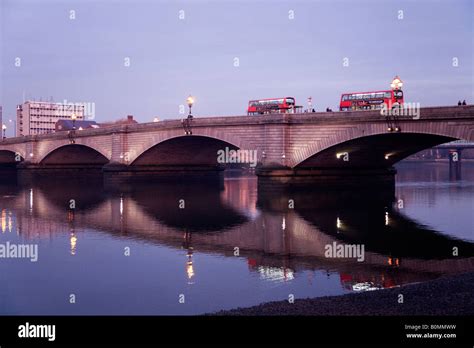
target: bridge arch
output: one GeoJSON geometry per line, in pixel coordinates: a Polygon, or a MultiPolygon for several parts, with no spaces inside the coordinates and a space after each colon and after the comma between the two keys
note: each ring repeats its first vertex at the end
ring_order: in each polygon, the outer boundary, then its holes
{"type": "Polygon", "coordinates": [[[341,154],[348,152],[351,159],[346,165],[358,163],[352,160],[350,153],[356,151],[365,151],[367,158],[374,167],[381,163],[377,161],[383,159],[385,167],[393,164],[412,154],[437,145],[459,139],[474,141],[474,133],[468,126],[463,129],[448,126],[441,130],[439,125],[433,123],[423,124],[400,122],[402,131],[398,133],[388,133],[384,122],[375,126],[358,128],[356,136],[354,129],[345,129],[337,131],[323,141],[313,141],[306,147],[296,153],[291,164],[291,168],[298,168],[314,166],[318,166],[323,159],[328,160],[325,167],[340,167],[342,161],[336,158],[336,154],[341,154]],[[378,142],[373,140],[382,140],[382,146],[378,142]]]}
{"type": "MultiPolygon", "coordinates": [[[[227,132],[211,127],[194,127],[192,130],[192,135],[185,135],[183,128],[176,128],[165,132],[159,131],[146,138],[144,142],[142,139],[136,140],[130,137],[128,142],[132,144],[128,163],[131,165],[136,165],[140,163],[138,159],[144,155],[148,151],[161,144],[162,146],[167,141],[183,139],[189,137],[194,138],[199,137],[214,140],[215,143],[220,145],[218,149],[223,149],[227,146],[232,149],[258,150],[256,148],[241,138],[229,132],[227,132]]],[[[212,154],[212,158],[217,159],[217,148],[216,151],[212,154]]]]}
{"type": "Polygon", "coordinates": [[[7,144],[0,149],[0,151],[4,151],[11,152],[18,156],[20,156],[22,160],[26,158],[27,156],[27,150],[24,144],[7,144]]]}
{"type": "Polygon", "coordinates": [[[130,151],[128,158],[128,163],[132,164],[147,151],[151,149],[155,146],[168,140],[174,139],[175,138],[200,136],[215,139],[239,149],[246,149],[251,150],[255,148],[241,138],[230,133],[224,132],[214,128],[206,127],[196,127],[192,129],[192,135],[185,135],[183,128],[178,128],[166,131],[167,132],[158,131],[150,136],[148,136],[144,139],[140,138],[135,139],[129,136],[129,143],[131,144],[130,151]]]}
{"type": "Polygon", "coordinates": [[[131,166],[138,165],[143,165],[147,166],[152,165],[177,166],[181,165],[192,166],[213,166],[218,164],[218,150],[225,150],[226,147],[233,150],[240,149],[239,145],[228,139],[224,140],[219,138],[196,134],[190,135],[185,135],[181,134],[176,136],[172,136],[152,145],[136,156],[130,164],[131,166]]]}
{"type": "Polygon", "coordinates": [[[96,149],[86,145],[80,144],[62,144],[55,147],[44,155],[38,162],[42,165],[83,165],[100,166],[109,162],[109,159],[103,154],[96,149]]]}
{"type": "Polygon", "coordinates": [[[24,156],[22,155],[18,152],[11,150],[1,149],[0,152],[0,166],[11,165],[15,165],[19,163],[24,160],[24,156]]]}
{"type": "Polygon", "coordinates": [[[71,145],[78,145],[84,146],[93,150],[99,153],[106,158],[107,158],[107,162],[110,161],[111,155],[110,150],[107,150],[107,146],[103,146],[103,141],[96,141],[96,138],[91,138],[89,139],[78,137],[73,144],[71,142],[69,138],[63,139],[65,138],[52,141],[45,141],[38,144],[34,152],[34,163],[40,163],[47,157],[55,151],[63,147],[71,145]]]}
{"type": "Polygon", "coordinates": [[[443,136],[418,133],[407,133],[395,134],[380,134],[355,138],[326,148],[314,154],[296,165],[296,168],[344,168],[348,167],[355,168],[383,168],[390,167],[397,162],[411,155],[423,150],[456,139],[443,136]]]}

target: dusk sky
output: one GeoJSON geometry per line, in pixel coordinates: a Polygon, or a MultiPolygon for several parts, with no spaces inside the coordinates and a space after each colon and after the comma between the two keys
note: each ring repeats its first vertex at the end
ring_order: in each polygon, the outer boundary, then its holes
{"type": "Polygon", "coordinates": [[[230,115],[245,115],[249,99],[295,96],[298,104],[306,106],[307,97],[312,96],[318,112],[328,107],[337,109],[341,93],[389,89],[390,80],[397,74],[404,80],[405,102],[420,102],[421,106],[442,105],[455,105],[460,98],[473,103],[473,1],[251,1],[51,1],[1,0],[1,103],[5,120],[14,117],[16,105],[27,99],[47,100],[95,103],[97,122],[118,119],[132,113],[139,122],[151,122],[155,116],[161,119],[180,118],[179,107],[190,93],[196,97],[195,116],[230,115]],[[14,66],[17,57],[21,58],[21,66],[14,66]],[[76,19],[70,19],[72,9],[76,19]],[[125,66],[127,56],[131,66],[125,66]],[[342,65],[348,57],[348,66],[342,65]]]}

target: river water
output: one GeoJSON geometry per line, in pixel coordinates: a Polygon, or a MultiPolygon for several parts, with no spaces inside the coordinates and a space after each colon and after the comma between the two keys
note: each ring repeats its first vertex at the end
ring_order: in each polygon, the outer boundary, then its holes
{"type": "Polygon", "coordinates": [[[6,178],[0,182],[0,246],[3,250],[0,261],[0,314],[94,314],[167,315],[198,314],[254,305],[270,301],[334,295],[385,288],[434,279],[445,275],[474,270],[474,163],[463,163],[461,172],[452,176],[447,163],[419,163],[399,164],[394,191],[330,190],[269,191],[259,187],[257,178],[250,175],[230,175],[218,183],[197,184],[186,182],[107,188],[100,178],[83,178],[81,173],[67,179],[52,176],[28,183],[6,178]],[[363,257],[327,257],[327,249],[343,245],[363,246],[363,257]],[[12,257],[12,250],[23,246],[24,257],[12,257]],[[36,260],[33,256],[37,246],[36,260]]]}

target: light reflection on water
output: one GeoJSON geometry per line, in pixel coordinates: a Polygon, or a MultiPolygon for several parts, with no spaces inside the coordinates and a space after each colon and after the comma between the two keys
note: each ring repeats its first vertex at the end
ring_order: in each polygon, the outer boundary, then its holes
{"type": "Polygon", "coordinates": [[[447,274],[474,270],[473,217],[474,178],[472,165],[465,164],[461,181],[450,181],[446,164],[408,164],[400,166],[395,193],[369,192],[269,192],[259,189],[255,177],[242,177],[225,180],[223,187],[191,184],[139,186],[112,191],[104,190],[100,180],[78,183],[47,180],[26,186],[5,182],[0,185],[0,243],[39,243],[39,261],[34,263],[23,259],[0,259],[0,314],[193,314],[254,305],[268,301],[287,299],[291,293],[297,298],[335,295],[355,291],[366,291],[428,280],[447,274]],[[365,244],[365,262],[358,262],[353,259],[329,259],[324,256],[325,245],[334,243],[365,244]],[[76,294],[76,304],[69,303],[70,294],[76,294]],[[459,248],[459,257],[452,256],[453,247],[459,248]],[[287,208],[289,199],[294,200],[294,209],[287,208]],[[75,201],[76,209],[70,209],[70,199],[75,201]],[[185,303],[178,302],[181,294],[185,296],[185,303]],[[181,200],[186,204],[180,209],[181,200]]]}

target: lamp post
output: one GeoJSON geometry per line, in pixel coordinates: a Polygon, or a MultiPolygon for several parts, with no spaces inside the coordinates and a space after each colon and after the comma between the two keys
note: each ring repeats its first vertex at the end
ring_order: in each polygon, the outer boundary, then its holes
{"type": "Polygon", "coordinates": [[[6,131],[7,127],[4,123],[2,126],[3,134],[3,139],[6,139],[6,131]]]}
{"type": "Polygon", "coordinates": [[[182,124],[186,135],[192,135],[191,124],[193,118],[192,113],[192,107],[195,101],[193,96],[189,95],[187,99],[186,98],[186,102],[189,108],[189,113],[187,117],[187,119],[182,119],[182,124]]]}
{"type": "Polygon", "coordinates": [[[393,90],[399,90],[401,89],[403,85],[403,81],[397,76],[394,76],[396,77],[392,80],[391,85],[390,85],[393,90]]]}
{"type": "Polygon", "coordinates": [[[392,105],[390,105],[391,110],[388,112],[387,116],[388,126],[387,130],[391,133],[394,129],[395,132],[400,132],[401,130],[400,126],[397,123],[397,117],[399,114],[399,110],[401,107],[400,101],[403,97],[403,93],[401,89],[403,85],[403,81],[402,81],[397,74],[393,79],[390,85],[393,91],[393,94],[395,101],[392,105]]]}
{"type": "Polygon", "coordinates": [[[73,122],[73,130],[76,130],[75,122],[77,118],[76,114],[73,113],[71,116],[71,118],[73,122]]]}
{"type": "Polygon", "coordinates": [[[188,118],[191,119],[193,118],[192,113],[192,107],[195,101],[193,96],[189,95],[189,96],[186,101],[189,108],[189,113],[188,118]]]}

